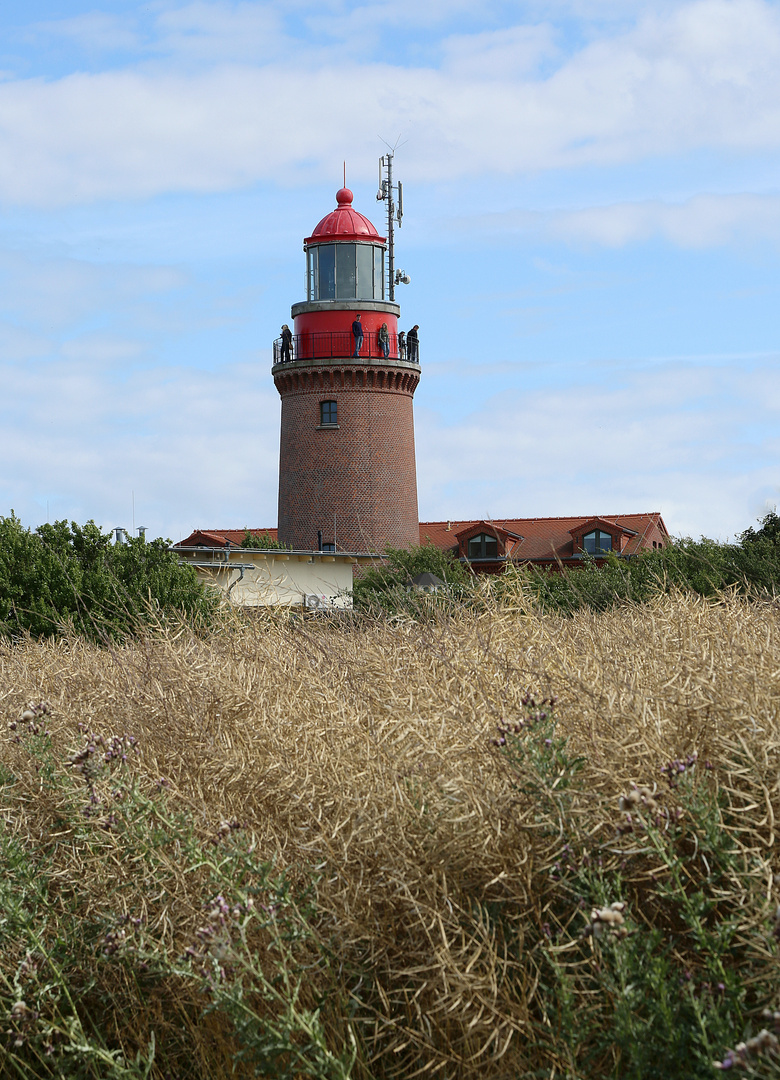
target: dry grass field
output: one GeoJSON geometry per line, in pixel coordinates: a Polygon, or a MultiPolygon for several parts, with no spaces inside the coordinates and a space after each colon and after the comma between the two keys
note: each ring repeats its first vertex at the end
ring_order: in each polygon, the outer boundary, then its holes
{"type": "MultiPolygon", "coordinates": [[[[170,626],[110,650],[75,639],[0,646],[4,879],[0,917],[4,1076],[140,1076],[218,1080],[229,1075],[482,1078],[706,1075],[694,1054],[720,1060],[740,1041],[771,1025],[761,1013],[778,1008],[775,821],[780,817],[780,608],[776,602],[673,596],[599,615],[585,610],[572,618],[536,615],[519,592],[514,602],[435,613],[425,620],[230,618],[206,636],[170,626]],[[631,1039],[663,1037],[663,1024],[680,1027],[680,1073],[646,1071],[632,1057],[631,1039]],[[634,1005],[632,963],[648,980],[634,1005]]],[[[777,1075],[771,1033],[741,1053],[750,1075],[777,1075]]]]}

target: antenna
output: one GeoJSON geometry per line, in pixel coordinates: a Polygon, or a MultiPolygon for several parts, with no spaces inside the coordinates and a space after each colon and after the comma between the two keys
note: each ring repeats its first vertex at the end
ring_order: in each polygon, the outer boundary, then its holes
{"type": "Polygon", "coordinates": [[[346,188],[346,163],[344,160],[343,165],[343,187],[346,188]]]}
{"type": "Polygon", "coordinates": [[[394,245],[394,231],[395,223],[401,228],[403,213],[403,191],[401,183],[393,184],[393,165],[394,153],[400,142],[400,134],[393,147],[382,138],[389,151],[379,159],[379,189],[377,193],[377,201],[386,201],[387,207],[388,276],[389,286],[389,301],[395,301],[395,285],[402,281],[408,284],[409,278],[404,272],[396,275],[395,268],[394,245]],[[397,192],[398,202],[394,201],[394,192],[397,192]]]}

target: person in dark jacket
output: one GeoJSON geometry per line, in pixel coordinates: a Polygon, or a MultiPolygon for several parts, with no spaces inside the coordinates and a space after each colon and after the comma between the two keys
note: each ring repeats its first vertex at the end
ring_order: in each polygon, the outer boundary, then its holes
{"type": "Polygon", "coordinates": [[[406,340],[407,350],[407,358],[410,362],[419,363],[419,342],[418,335],[419,325],[415,324],[415,326],[408,332],[406,340]]]}
{"type": "Polygon", "coordinates": [[[390,341],[389,334],[389,330],[386,322],[381,325],[377,335],[379,345],[385,359],[389,359],[389,345],[390,341]]]}
{"type": "Polygon", "coordinates": [[[281,342],[281,361],[282,363],[291,361],[292,357],[291,352],[292,340],[293,336],[288,324],[282,325],[281,342]]]}
{"type": "Polygon", "coordinates": [[[358,357],[362,348],[364,333],[361,321],[361,314],[358,312],[352,325],[352,330],[354,341],[354,348],[353,357],[358,357]]]}

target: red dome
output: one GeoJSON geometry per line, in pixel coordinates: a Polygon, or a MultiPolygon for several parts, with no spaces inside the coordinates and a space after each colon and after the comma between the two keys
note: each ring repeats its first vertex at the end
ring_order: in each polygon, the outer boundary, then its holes
{"type": "Polygon", "coordinates": [[[349,240],[375,240],[383,243],[385,238],[380,236],[370,220],[352,207],[353,192],[345,187],[336,193],[337,208],[324,217],[318,224],[310,237],[305,238],[304,244],[324,242],[330,239],[349,240]]]}

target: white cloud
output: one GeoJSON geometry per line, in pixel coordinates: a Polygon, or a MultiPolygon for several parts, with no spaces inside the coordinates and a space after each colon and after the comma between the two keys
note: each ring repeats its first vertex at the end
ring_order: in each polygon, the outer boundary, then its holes
{"type": "MultiPolygon", "coordinates": [[[[780,376],[775,364],[660,365],[630,374],[607,390],[573,385],[555,390],[503,393],[458,425],[448,426],[425,408],[417,411],[417,450],[421,516],[426,519],[638,512],[660,509],[673,533],[725,537],[743,530],[780,495],[776,467],[780,413],[780,376]]],[[[7,465],[0,488],[0,514],[14,507],[30,525],[43,520],[48,499],[51,517],[87,518],[98,515],[103,526],[130,525],[131,492],[135,495],[136,521],[176,538],[197,526],[270,526],[276,521],[279,403],[273,387],[259,378],[257,364],[228,363],[217,374],[165,367],[130,372],[118,387],[107,367],[75,361],[68,364],[0,365],[5,393],[0,411],[0,453],[7,465]]]]}
{"type": "MultiPolygon", "coordinates": [[[[54,81],[28,80],[0,83],[0,199],[10,203],[48,205],[101,198],[144,197],[167,191],[213,191],[235,188],[264,178],[287,184],[303,177],[331,175],[346,148],[369,176],[376,154],[376,132],[403,132],[410,142],[404,152],[407,179],[437,180],[487,172],[510,175],[528,170],[624,162],[701,147],[775,149],[780,143],[780,13],[765,0],[696,0],[665,16],[646,16],[630,31],[592,43],[562,62],[551,77],[518,76],[542,46],[525,27],[507,32],[504,47],[483,34],[451,46],[443,70],[361,62],[362,50],[353,50],[352,63],[340,51],[335,62],[326,48],[260,66],[226,65],[185,73],[156,68],[73,75],[54,81]]],[[[195,48],[212,39],[220,56],[220,28],[207,29],[214,5],[193,5],[170,13],[170,31],[195,48]]],[[[248,17],[240,4],[229,9],[232,20],[248,17]]],[[[275,34],[271,16],[255,32],[275,34]]]]}
{"type": "Polygon", "coordinates": [[[0,320],[0,355],[9,363],[27,360],[44,355],[49,351],[50,343],[46,337],[27,328],[23,328],[6,321],[0,320]]]}
{"type": "Polygon", "coordinates": [[[156,21],[156,39],[153,46],[154,51],[164,54],[169,53],[181,58],[212,63],[223,61],[253,61],[263,63],[288,57],[291,66],[299,62],[293,44],[283,32],[281,11],[272,5],[253,2],[229,3],[208,3],[196,0],[196,2],[161,12],[156,21]]]}
{"type": "Polygon", "coordinates": [[[780,419],[780,373],[776,364],[723,363],[690,365],[659,365],[619,377],[611,386],[570,385],[556,389],[504,393],[460,423],[447,427],[434,413],[417,410],[417,451],[421,517],[428,519],[642,512],[661,509],[670,530],[676,534],[707,534],[721,539],[745,529],[778,490],[776,433],[780,419]]]}
{"type": "Polygon", "coordinates": [[[255,369],[232,363],[216,373],[159,367],[149,371],[130,371],[118,387],[107,368],[76,362],[24,366],[0,364],[4,393],[0,413],[0,452],[6,465],[0,487],[0,515],[14,509],[32,526],[45,519],[47,500],[51,518],[66,517],[81,521],[98,515],[104,527],[130,526],[133,492],[138,523],[177,539],[197,525],[243,526],[275,523],[278,458],[278,399],[274,388],[259,389],[255,369]]]}
{"type": "Polygon", "coordinates": [[[78,362],[99,363],[106,366],[135,359],[143,353],[144,349],[142,343],[136,340],[122,338],[106,334],[82,334],[64,342],[61,351],[64,360],[78,362]]]}
{"type": "Polygon", "coordinates": [[[459,79],[494,80],[506,80],[533,73],[541,63],[558,55],[553,27],[548,24],[521,26],[466,35],[453,35],[442,43],[443,59],[441,69],[449,75],[459,79]]]}
{"type": "Polygon", "coordinates": [[[518,233],[546,240],[553,239],[575,244],[594,244],[611,248],[621,248],[630,244],[660,238],[680,248],[693,249],[763,241],[780,242],[780,196],[773,194],[702,194],[678,203],[650,200],[542,212],[513,211],[454,218],[447,223],[455,241],[469,235],[503,239],[516,244],[518,233]]]}
{"type": "MultiPolygon", "coordinates": [[[[350,5],[334,0],[325,3],[302,4],[307,25],[314,31],[363,51],[372,48],[389,28],[414,29],[437,28],[447,23],[458,22],[475,14],[473,0],[426,0],[425,4],[414,0],[374,0],[370,3],[350,5]]],[[[494,0],[483,0],[478,17],[480,21],[490,19],[502,6],[494,0]]]]}
{"type": "Polygon", "coordinates": [[[38,23],[29,28],[33,35],[44,35],[63,38],[76,44],[88,51],[112,51],[117,50],[128,51],[136,48],[142,43],[132,21],[128,16],[120,16],[98,11],[94,11],[67,18],[38,23]]]}
{"type": "Polygon", "coordinates": [[[658,236],[682,248],[704,248],[736,242],[763,240],[780,241],[780,196],[740,195],[700,195],[676,205],[654,201],[598,207],[558,215],[549,222],[549,234],[563,239],[596,243],[610,247],[617,247],[658,236]]]}
{"type": "Polygon", "coordinates": [[[10,323],[50,334],[75,325],[81,320],[113,308],[117,303],[127,305],[156,294],[165,295],[184,284],[186,277],[182,272],[173,267],[99,264],[61,256],[33,256],[23,251],[0,249],[0,317],[4,314],[10,323]]]}

